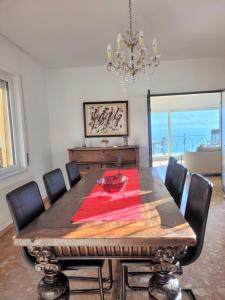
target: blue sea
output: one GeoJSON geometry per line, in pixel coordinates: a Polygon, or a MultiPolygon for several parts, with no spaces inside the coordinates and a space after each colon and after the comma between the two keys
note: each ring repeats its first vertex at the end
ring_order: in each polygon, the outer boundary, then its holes
{"type": "MultiPolygon", "coordinates": [[[[219,109],[211,109],[209,110],[189,111],[171,112],[170,115],[171,146],[171,153],[182,153],[185,151],[196,151],[197,147],[201,145],[214,145],[219,144],[220,113],[219,109]],[[214,134],[211,133],[213,129],[214,134]]],[[[168,154],[169,145],[168,144],[168,137],[169,133],[168,124],[168,112],[152,112],[152,135],[153,155],[161,155],[168,154]]]]}

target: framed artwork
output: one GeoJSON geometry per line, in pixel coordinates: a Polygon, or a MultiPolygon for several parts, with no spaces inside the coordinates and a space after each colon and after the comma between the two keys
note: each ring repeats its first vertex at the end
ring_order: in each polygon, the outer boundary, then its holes
{"type": "Polygon", "coordinates": [[[114,101],[110,102],[84,102],[83,105],[84,119],[84,123],[85,137],[103,137],[124,136],[128,136],[128,101],[114,101]]]}

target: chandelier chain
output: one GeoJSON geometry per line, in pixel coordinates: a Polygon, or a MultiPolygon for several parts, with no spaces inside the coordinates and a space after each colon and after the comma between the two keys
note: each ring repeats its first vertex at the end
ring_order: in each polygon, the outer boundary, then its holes
{"type": "Polygon", "coordinates": [[[129,20],[130,34],[131,40],[133,35],[132,22],[132,13],[131,0],[129,0],[129,20]]]}

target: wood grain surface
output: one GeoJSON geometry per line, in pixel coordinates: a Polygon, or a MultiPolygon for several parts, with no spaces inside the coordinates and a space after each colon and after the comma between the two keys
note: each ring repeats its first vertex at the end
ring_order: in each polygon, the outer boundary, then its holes
{"type": "Polygon", "coordinates": [[[105,247],[113,247],[114,251],[118,250],[121,246],[128,253],[132,251],[130,247],[137,250],[143,248],[145,252],[152,251],[147,247],[164,246],[188,246],[196,244],[196,238],[194,233],[183,217],[175,203],[160,178],[156,169],[152,168],[140,169],[139,175],[141,195],[141,201],[142,219],[134,221],[111,221],[71,223],[70,218],[79,207],[96,183],[97,179],[100,178],[104,170],[100,170],[89,174],[85,177],[74,187],[63,196],[52,206],[39,217],[31,223],[14,238],[15,245],[22,246],[59,246],[59,252],[61,246],[68,246],[68,251],[71,251],[70,246],[75,246],[74,250],[82,247],[83,251],[89,251],[86,247],[98,248],[95,252],[101,250],[104,257],[105,247]]]}
{"type": "Polygon", "coordinates": [[[68,149],[69,157],[69,161],[76,161],[79,167],[80,172],[82,175],[100,168],[113,168],[118,167],[118,163],[120,163],[121,167],[127,168],[131,167],[135,167],[139,168],[139,145],[130,145],[128,146],[94,147],[79,147],[68,149]]]}

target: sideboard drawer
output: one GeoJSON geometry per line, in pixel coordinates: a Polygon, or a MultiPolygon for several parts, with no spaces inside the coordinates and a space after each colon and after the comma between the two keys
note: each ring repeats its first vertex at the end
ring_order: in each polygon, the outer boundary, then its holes
{"type": "Polygon", "coordinates": [[[120,163],[122,167],[139,167],[139,146],[126,146],[122,147],[105,147],[107,148],[99,147],[94,147],[76,148],[68,149],[69,155],[69,161],[76,161],[80,168],[80,171],[84,173],[97,168],[102,167],[100,168],[105,168],[118,167],[118,163],[120,163]]]}

